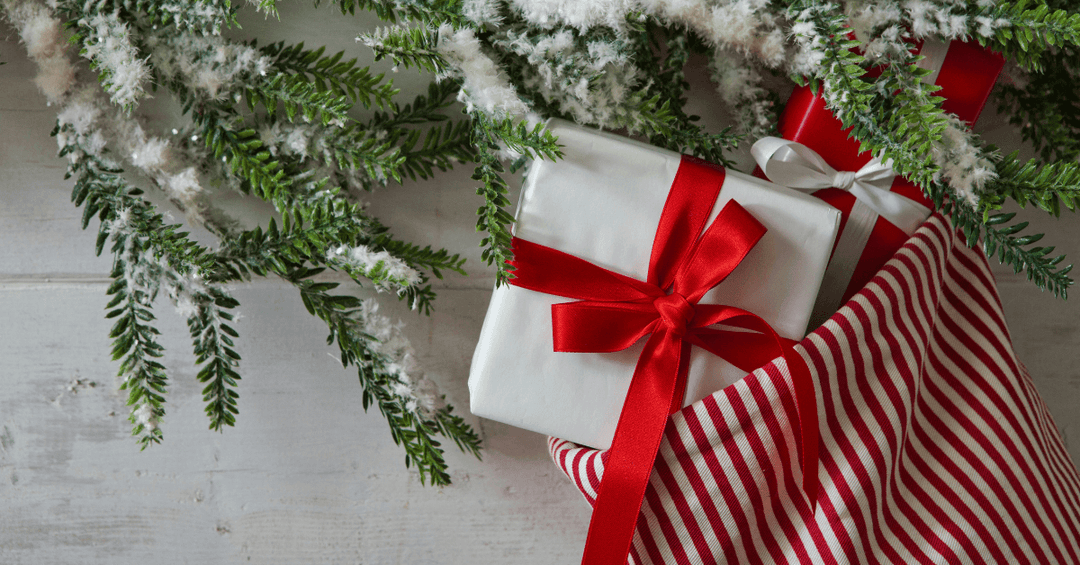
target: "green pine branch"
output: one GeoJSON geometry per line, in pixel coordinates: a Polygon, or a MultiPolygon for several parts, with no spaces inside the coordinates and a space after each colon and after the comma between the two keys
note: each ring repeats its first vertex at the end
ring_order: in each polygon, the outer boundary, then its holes
{"type": "Polygon", "coordinates": [[[1056,56],[1043,59],[1042,72],[1029,74],[1026,84],[1020,86],[1009,83],[999,83],[995,91],[999,114],[1006,114],[1011,124],[1018,128],[1024,140],[1031,143],[1045,161],[1055,160],[1074,161],[1080,156],[1080,99],[1076,95],[1076,85],[1080,79],[1080,49],[1062,48],[1056,56]]]}
{"type": "Polygon", "coordinates": [[[375,404],[389,424],[392,439],[406,451],[406,467],[415,466],[419,473],[422,484],[447,485],[450,481],[443,450],[436,436],[450,437],[460,449],[479,457],[480,440],[474,431],[457,416],[453,415],[449,406],[436,410],[434,414],[425,414],[423,410],[411,409],[408,400],[394,393],[394,384],[401,382],[393,374],[388,366],[389,362],[373,348],[373,338],[367,334],[363,318],[363,302],[353,296],[329,294],[338,284],[329,282],[316,282],[310,279],[322,271],[293,265],[285,272],[279,274],[294,284],[300,292],[303,303],[310,313],[326,322],[330,332],[327,341],[338,345],[342,366],[356,366],[362,389],[362,403],[365,410],[375,404]]]}
{"type": "Polygon", "coordinates": [[[372,119],[368,123],[368,129],[385,131],[391,133],[401,126],[410,125],[422,125],[449,119],[444,112],[454,103],[460,87],[455,81],[448,80],[430,82],[427,91],[416,96],[413,101],[403,106],[393,102],[385,111],[377,111],[372,119]]]}
{"type": "Polygon", "coordinates": [[[343,123],[349,119],[348,112],[352,106],[347,97],[329,89],[322,89],[305,76],[283,73],[277,73],[244,89],[249,110],[254,111],[257,106],[262,106],[272,120],[281,106],[288,121],[292,123],[299,115],[307,122],[321,121],[324,126],[330,122],[343,123]]]}
{"type": "Polygon", "coordinates": [[[187,320],[197,364],[203,365],[197,375],[197,380],[206,385],[202,391],[203,399],[206,404],[205,411],[210,421],[209,428],[216,431],[222,431],[222,426],[235,426],[235,417],[238,413],[236,388],[241,377],[237,370],[240,359],[232,339],[239,335],[228,323],[235,319],[230,311],[240,305],[237,301],[220,290],[212,288],[195,312],[187,320]]]}
{"type": "Polygon", "coordinates": [[[315,7],[320,6],[325,1],[334,3],[343,14],[355,14],[356,10],[361,10],[374,12],[380,20],[391,23],[406,21],[416,21],[428,25],[437,25],[446,22],[458,26],[467,24],[461,13],[462,2],[458,0],[424,0],[403,2],[391,0],[315,0],[315,7]]]}
{"type": "Polygon", "coordinates": [[[164,351],[156,337],[160,333],[153,325],[152,303],[162,285],[188,293],[196,309],[188,321],[198,365],[213,356],[214,360],[199,372],[198,380],[210,383],[204,392],[211,429],[234,423],[238,356],[228,336],[236,337],[236,332],[224,323],[233,317],[228,311],[239,304],[226,293],[210,284],[186,289],[181,279],[201,276],[215,265],[212,254],[204,247],[191,240],[179,224],[167,224],[163,215],[143,199],[141,190],[129,186],[116,166],[85,151],[80,137],[70,125],[54,128],[53,135],[64,134],[66,141],[59,154],[73,158],[67,176],[76,176],[71,201],[83,208],[82,227],[86,229],[95,215],[100,221],[95,251],[100,255],[107,240],[111,235],[113,260],[107,318],[116,320],[110,331],[113,360],[121,360],[119,374],[124,379],[120,389],[129,391],[127,403],[132,409],[129,419],[143,449],[162,440],[159,424],[165,414],[164,405],[168,379],[165,368],[159,360],[164,351]]]}
{"type": "Polygon", "coordinates": [[[406,69],[415,68],[438,74],[446,73],[450,67],[438,52],[438,31],[424,27],[389,26],[382,28],[378,28],[374,32],[360,35],[357,39],[373,49],[376,62],[388,58],[396,65],[406,69]]]}
{"type": "Polygon", "coordinates": [[[1080,14],[1067,11],[1052,9],[1043,2],[1023,0],[1013,3],[1004,3],[983,9],[987,16],[1008,22],[1009,26],[995,26],[993,39],[979,37],[980,42],[1002,52],[1009,59],[1028,69],[1038,71],[1043,70],[1043,58],[1047,55],[1054,55],[1057,49],[1080,44],[1080,14]]]}
{"type": "Polygon", "coordinates": [[[373,75],[368,67],[358,66],[356,59],[342,60],[345,52],[339,52],[331,56],[324,56],[325,46],[310,50],[304,49],[303,42],[288,46],[282,41],[259,48],[260,52],[272,60],[272,66],[280,72],[308,80],[320,92],[333,92],[336,96],[350,99],[366,108],[374,106],[381,108],[387,107],[391,102],[392,97],[398,92],[393,86],[391,81],[384,81],[384,74],[373,75]]]}
{"type": "Polygon", "coordinates": [[[206,35],[212,34],[216,35],[227,29],[238,27],[236,16],[238,9],[228,0],[198,0],[194,1],[174,0],[169,1],[155,0],[62,0],[57,3],[57,10],[69,18],[100,13],[119,13],[124,20],[141,22],[146,28],[159,27],[171,27],[182,32],[194,32],[206,35]]]}
{"type": "Polygon", "coordinates": [[[1063,207],[1070,211],[1075,211],[1080,203],[1080,163],[1061,161],[1043,164],[1036,160],[1020,162],[1017,151],[997,162],[998,178],[988,183],[981,196],[981,204],[987,209],[1000,209],[1008,198],[1022,205],[1031,204],[1055,216],[1059,216],[1063,207]]]}
{"type": "Polygon", "coordinates": [[[507,263],[512,259],[510,226],[513,222],[513,216],[505,209],[511,204],[506,197],[508,190],[503,174],[504,168],[498,156],[501,143],[514,152],[530,158],[546,158],[554,160],[562,156],[556,138],[539,123],[530,129],[524,122],[516,122],[510,117],[495,121],[482,114],[474,114],[473,141],[478,150],[476,167],[472,178],[482,183],[476,192],[484,198],[484,203],[478,210],[477,231],[487,232],[480,244],[483,248],[482,259],[489,265],[495,265],[497,269],[497,284],[502,284],[512,277],[512,267],[507,263]]]}
{"type": "Polygon", "coordinates": [[[228,167],[231,174],[243,180],[245,190],[273,204],[280,211],[288,209],[293,199],[291,190],[295,179],[287,176],[279,159],[274,159],[255,129],[244,126],[243,120],[229,109],[214,105],[208,105],[192,112],[193,120],[198,129],[198,135],[215,159],[221,159],[228,167]]]}
{"type": "Polygon", "coordinates": [[[433,127],[424,132],[417,130],[397,130],[404,134],[392,141],[398,144],[400,160],[394,172],[394,178],[400,182],[403,175],[411,180],[432,178],[435,170],[446,171],[452,168],[455,163],[475,160],[475,151],[471,139],[472,124],[467,120],[458,120],[433,127]]]}
{"type": "Polygon", "coordinates": [[[157,341],[158,330],[150,324],[155,320],[150,307],[156,291],[129,282],[131,271],[142,260],[139,254],[142,250],[137,238],[122,237],[116,239],[114,267],[110,274],[113,281],[106,293],[113,297],[109,303],[106,318],[117,318],[108,335],[113,340],[112,360],[121,360],[119,375],[124,379],[119,389],[128,391],[127,405],[133,407],[128,420],[133,424],[132,435],[137,437],[142,449],[160,442],[163,437],[159,424],[165,414],[164,406],[168,381],[164,366],[159,362],[164,350],[157,341]]]}

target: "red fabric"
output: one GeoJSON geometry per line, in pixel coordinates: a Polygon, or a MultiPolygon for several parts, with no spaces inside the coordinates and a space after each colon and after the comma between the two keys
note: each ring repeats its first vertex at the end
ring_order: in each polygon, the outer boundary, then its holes
{"type": "MultiPolygon", "coordinates": [[[[793,92],[781,117],[779,126],[781,137],[801,143],[816,151],[836,170],[856,171],[872,158],[871,152],[861,152],[857,141],[849,137],[851,129],[847,128],[827,109],[822,96],[815,96],[809,87],[797,87],[793,92]]],[[[942,108],[972,125],[976,121],[1004,64],[1001,55],[982,48],[978,44],[952,41],[937,78],[937,84],[942,87],[935,95],[945,97],[942,108]]],[[[908,235],[883,218],[878,218],[843,296],[845,301],[855,294],[908,239],[908,235]]],[[[841,234],[856,198],[846,191],[831,188],[815,191],[814,196],[842,211],[841,234]]],[[[898,177],[890,189],[933,210],[933,205],[919,187],[898,177]]],[[[760,178],[765,178],[759,168],[754,174],[760,178]]]]}
{"type": "MultiPolygon", "coordinates": [[[[640,564],[880,564],[1080,563],[1080,477],[1048,412],[1014,350],[988,263],[981,251],[970,249],[944,217],[936,213],[847,304],[795,348],[815,378],[821,423],[818,509],[809,506],[800,487],[799,467],[793,457],[798,422],[790,373],[779,360],[767,363],[742,380],[672,415],[666,428],[637,525],[629,562],[640,564]]],[[[607,469],[606,454],[552,438],[549,445],[553,458],[592,504],[607,469]]]]}
{"type": "Polygon", "coordinates": [[[580,300],[552,306],[555,351],[570,352],[610,352],[625,349],[650,333],[635,370],[613,439],[610,458],[590,526],[583,562],[589,565],[625,562],[650,474],[668,416],[681,407],[691,345],[699,345],[740,367],[750,367],[781,354],[789,360],[801,426],[798,453],[802,455],[803,485],[811,505],[817,493],[817,418],[813,384],[804,363],[764,320],[747,311],[728,306],[697,303],[705,293],[729,275],[764,234],[766,229],[734,200],[728,203],[702,234],[726,176],[723,168],[684,156],[669,193],[654,240],[647,282],[632,279],[554,249],[519,239],[513,240],[515,276],[511,283],[527,289],[580,300]],[[759,333],[729,340],[732,332],[707,328],[719,322],[759,333]]]}

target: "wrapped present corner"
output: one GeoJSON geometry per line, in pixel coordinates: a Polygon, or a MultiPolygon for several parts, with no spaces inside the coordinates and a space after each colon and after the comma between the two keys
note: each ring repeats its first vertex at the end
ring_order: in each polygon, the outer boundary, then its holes
{"type": "MultiPolygon", "coordinates": [[[[684,160],[679,154],[613,135],[554,120],[548,126],[558,137],[565,157],[557,162],[537,161],[532,164],[521,192],[514,237],[563,252],[635,280],[646,281],[654,239],[673,183],[684,160]]],[[[610,447],[636,364],[646,344],[639,342],[623,350],[599,353],[554,351],[553,305],[569,302],[568,298],[505,284],[495,289],[473,359],[469,381],[473,414],[597,448],[610,447]]],[[[734,171],[726,171],[715,205],[710,204],[709,223],[734,199],[768,230],[724,280],[701,297],[699,303],[732,305],[758,315],[782,337],[798,341],[803,337],[838,227],[839,211],[813,198],[734,171]]],[[[748,373],[700,347],[691,348],[682,407],[737,381],[748,373]]],[[[735,342],[741,337],[737,328],[730,333],[735,342]]]]}
{"type": "MultiPolygon", "coordinates": [[[[842,212],[841,230],[811,320],[813,326],[820,325],[866,284],[930,214],[932,206],[919,187],[892,173],[887,163],[878,162],[869,152],[862,152],[858,143],[826,107],[824,100],[807,86],[795,88],[780,120],[781,138],[765,138],[756,143],[753,152],[760,166],[755,175],[792,188],[817,190],[813,195],[842,212]]],[[[926,41],[920,45],[921,66],[931,72],[923,80],[941,87],[934,95],[944,97],[943,108],[971,126],[977,120],[1004,64],[1001,56],[974,43],[926,41]]]]}

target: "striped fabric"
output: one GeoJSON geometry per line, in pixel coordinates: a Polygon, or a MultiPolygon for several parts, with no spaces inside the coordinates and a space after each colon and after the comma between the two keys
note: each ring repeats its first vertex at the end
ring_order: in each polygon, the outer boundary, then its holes
{"type": "MultiPolygon", "coordinates": [[[[992,277],[983,254],[968,247],[940,214],[933,216],[861,292],[797,347],[816,378],[821,419],[821,490],[816,511],[804,499],[792,425],[796,417],[787,369],[780,358],[739,382],[676,413],[669,422],[640,515],[629,561],[642,564],[756,563],[982,563],[1011,564],[1080,563],[1080,477],[1041,398],[1014,353],[992,277]]],[[[552,438],[548,444],[553,458],[592,504],[603,475],[604,453],[552,438]]]]}

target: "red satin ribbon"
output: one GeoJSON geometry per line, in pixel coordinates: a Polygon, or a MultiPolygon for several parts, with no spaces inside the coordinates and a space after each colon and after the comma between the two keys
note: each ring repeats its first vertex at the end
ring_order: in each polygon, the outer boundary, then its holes
{"type": "Polygon", "coordinates": [[[515,238],[513,242],[515,274],[512,285],[580,301],[552,305],[555,350],[566,352],[612,352],[622,350],[649,335],[638,361],[616,429],[590,525],[583,561],[587,565],[625,565],[648,481],[669,415],[682,407],[691,345],[700,346],[748,372],[783,354],[792,373],[799,423],[803,487],[813,505],[818,487],[818,428],[816,394],[811,376],[801,357],[762,318],[736,307],[697,303],[704,294],[731,273],[767,230],[736,202],[730,201],[702,234],[725,177],[725,169],[684,155],[672,185],[654,239],[647,282],[636,280],[551,248],[515,238]],[[758,333],[726,331],[707,327],[721,323],[758,333]]]}
{"type": "MultiPolygon", "coordinates": [[[[796,87],[785,107],[779,126],[781,137],[801,143],[819,153],[830,166],[839,171],[857,171],[873,157],[870,152],[861,150],[860,145],[826,107],[823,97],[817,96],[808,87],[796,87]]],[[[937,84],[942,87],[934,95],[946,98],[941,107],[971,125],[977,120],[1004,64],[1002,55],[983,48],[974,42],[952,41],[938,75],[937,84]]],[[[858,262],[843,297],[845,303],[867,283],[905,242],[910,236],[881,217],[874,226],[869,241],[858,262]]],[[[840,233],[844,230],[856,198],[849,193],[835,188],[818,190],[813,195],[840,210],[842,214],[840,233]]],[[[918,186],[898,176],[890,189],[932,210],[933,205],[918,186]]],[[[754,174],[760,178],[765,178],[759,169],[754,174]]]]}

